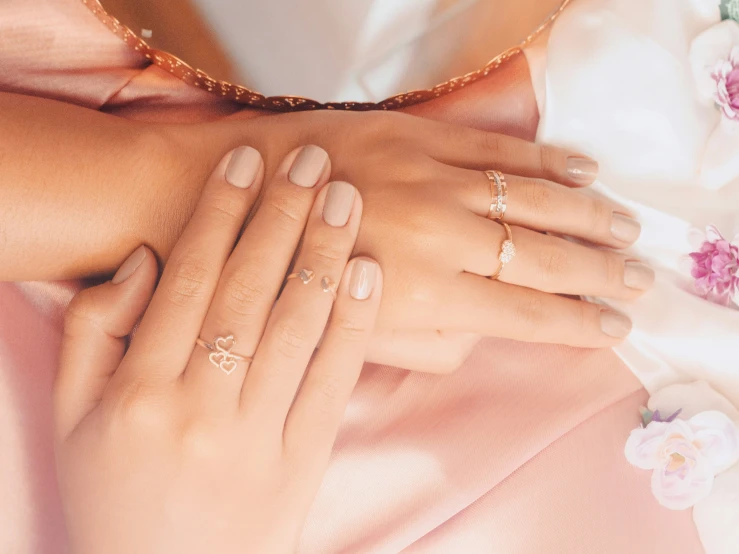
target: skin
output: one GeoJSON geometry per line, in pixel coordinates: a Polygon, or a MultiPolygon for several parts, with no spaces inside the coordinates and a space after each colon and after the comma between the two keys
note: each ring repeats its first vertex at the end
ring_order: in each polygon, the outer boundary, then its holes
{"type": "Polygon", "coordinates": [[[613,214],[627,211],[576,190],[590,181],[573,180],[566,170],[568,158],[581,155],[500,135],[396,113],[356,113],[312,112],[248,118],[241,116],[203,124],[171,125],[139,123],[47,100],[0,93],[0,123],[7,131],[2,138],[0,219],[3,223],[0,238],[0,278],[8,280],[53,279],[110,274],[137,245],[146,244],[165,261],[193,211],[206,178],[224,151],[249,143],[263,153],[266,176],[271,177],[286,154],[302,144],[317,144],[330,154],[332,177],[353,182],[364,198],[365,212],[354,253],[374,257],[383,267],[387,286],[368,360],[413,369],[440,372],[456,369],[482,335],[592,347],[617,345],[629,329],[613,337],[601,330],[603,311],[598,306],[559,295],[590,295],[633,300],[644,291],[625,285],[624,272],[628,257],[615,251],[569,242],[552,235],[572,235],[589,243],[620,249],[629,245],[610,234],[613,214]],[[491,198],[489,182],[481,170],[492,168],[503,170],[509,183],[508,214],[518,252],[496,283],[484,278],[496,272],[504,230],[500,224],[486,219],[491,198]],[[80,165],[90,151],[97,154],[80,165]]]}
{"type": "Polygon", "coordinates": [[[362,200],[357,191],[344,225],[324,221],[328,174],[325,170],[311,188],[290,183],[287,172],[298,152],[293,150],[280,164],[252,221],[239,241],[238,235],[251,208],[255,206],[264,174],[262,166],[250,178],[251,186],[241,189],[226,180],[230,154],[217,165],[189,222],[171,253],[156,291],[157,262],[148,248],[137,266],[96,287],[85,290],[74,299],[68,311],[54,401],[58,477],[72,550],[75,554],[151,552],[199,553],[294,552],[304,519],[321,482],[344,410],[360,373],[380,305],[383,276],[374,260],[349,260],[361,222],[362,200]],[[238,339],[238,351],[254,360],[239,362],[228,376],[211,364],[207,349],[191,346],[199,335],[213,340],[226,324],[238,339]],[[306,285],[297,280],[283,281],[302,237],[297,263],[339,283],[335,300],[314,281],[306,285]],[[356,267],[375,266],[377,275],[369,291],[359,296],[350,284],[356,267]],[[239,299],[228,293],[238,283],[259,281],[265,294],[239,299]],[[134,339],[128,337],[143,314],[134,339]],[[334,256],[325,256],[329,244],[334,256]]]}

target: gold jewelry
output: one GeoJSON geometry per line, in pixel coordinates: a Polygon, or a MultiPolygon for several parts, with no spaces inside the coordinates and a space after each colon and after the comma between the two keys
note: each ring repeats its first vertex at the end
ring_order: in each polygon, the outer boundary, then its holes
{"type": "Polygon", "coordinates": [[[504,176],[501,172],[494,170],[489,170],[484,173],[489,179],[491,191],[491,201],[487,217],[489,219],[501,221],[505,215],[507,207],[507,184],[504,176]]]}
{"type": "Polygon", "coordinates": [[[331,293],[331,294],[335,301],[337,297],[337,291],[338,285],[329,278],[324,276],[321,281],[321,285],[323,292],[327,293],[331,293]]]}
{"type": "MultiPolygon", "coordinates": [[[[299,279],[306,285],[313,281],[315,277],[315,273],[311,270],[303,269],[298,272],[293,273],[287,276],[287,280],[295,279],[299,279]]],[[[326,293],[330,293],[335,300],[337,297],[337,292],[338,284],[336,283],[328,277],[323,277],[320,282],[322,291],[326,293]]]]}
{"type": "Polygon", "coordinates": [[[515,257],[516,249],[512,239],[512,233],[508,224],[502,221],[501,224],[505,229],[507,238],[501,245],[501,250],[498,257],[500,265],[495,273],[489,278],[492,280],[497,280],[500,276],[506,264],[510,262],[515,257]]]}
{"type": "Polygon", "coordinates": [[[293,273],[287,276],[287,280],[296,279],[300,279],[303,283],[307,285],[315,278],[315,274],[312,270],[303,269],[298,272],[293,273]]]}
{"type": "Polygon", "coordinates": [[[236,368],[239,361],[245,361],[250,364],[253,358],[244,356],[231,352],[236,343],[232,334],[225,337],[217,337],[211,344],[200,338],[196,339],[196,344],[210,351],[209,357],[209,361],[228,375],[232,373],[236,368]]]}

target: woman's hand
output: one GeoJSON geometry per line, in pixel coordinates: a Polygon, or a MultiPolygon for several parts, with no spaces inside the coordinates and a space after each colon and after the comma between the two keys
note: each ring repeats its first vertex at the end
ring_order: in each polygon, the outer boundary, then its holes
{"type": "Polygon", "coordinates": [[[265,168],[257,150],[241,147],[223,159],[207,183],[198,206],[171,255],[155,293],[157,266],[154,255],[143,246],[133,253],[111,281],[78,294],[69,309],[55,394],[56,449],[60,486],[74,553],[192,553],[293,552],[305,517],[320,484],[343,412],[359,374],[380,304],[382,276],[377,263],[365,257],[349,261],[359,227],[363,203],[358,192],[346,182],[327,183],[330,162],[310,149],[294,150],[279,164],[249,225],[238,240],[245,219],[257,198],[265,168]],[[284,281],[300,243],[295,264],[296,274],[284,281]],[[125,342],[144,314],[127,351],[125,342]]]}
{"type": "Polygon", "coordinates": [[[627,247],[639,237],[640,227],[623,208],[577,189],[595,181],[598,164],[581,155],[500,135],[396,113],[358,113],[312,112],[264,117],[249,121],[210,124],[199,133],[198,144],[212,140],[207,138],[247,131],[250,140],[261,144],[269,175],[287,150],[304,141],[319,145],[330,154],[335,174],[355,184],[362,194],[365,210],[355,253],[370,255],[382,265],[387,282],[376,335],[369,360],[415,369],[445,371],[456,368],[480,335],[591,347],[606,347],[619,343],[630,331],[630,322],[623,316],[592,304],[559,295],[584,295],[633,300],[651,286],[654,272],[636,260],[612,250],[627,247]],[[486,279],[500,267],[498,256],[507,234],[500,223],[486,219],[491,201],[490,183],[483,170],[504,171],[509,186],[505,221],[510,224],[517,253],[496,282],[486,279]],[[557,236],[566,235],[581,239],[575,243],[557,236]]]}

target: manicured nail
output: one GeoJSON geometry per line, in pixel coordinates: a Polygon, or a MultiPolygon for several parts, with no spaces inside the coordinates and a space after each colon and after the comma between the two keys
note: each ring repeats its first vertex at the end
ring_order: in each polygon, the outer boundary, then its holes
{"type": "Polygon", "coordinates": [[[141,246],[133,252],[119,268],[111,281],[114,285],[119,284],[128,279],[138,268],[146,257],[146,250],[144,246],[141,246]]]}
{"type": "Polygon", "coordinates": [[[637,240],[641,233],[641,226],[639,222],[627,216],[613,212],[611,226],[611,232],[613,237],[620,241],[631,244],[637,240]]]}
{"type": "Polygon", "coordinates": [[[258,151],[248,146],[242,146],[233,151],[225,172],[225,178],[228,183],[239,188],[245,189],[250,187],[254,182],[259,172],[262,165],[262,158],[258,151]]]}
{"type": "Polygon", "coordinates": [[[315,186],[322,175],[328,162],[328,155],[322,148],[312,145],[308,145],[299,152],[294,161],[288,174],[289,180],[296,185],[309,188],[315,186]]]}
{"type": "Polygon", "coordinates": [[[625,285],[630,288],[645,291],[653,286],[655,279],[655,273],[650,267],[643,263],[636,261],[625,261],[624,281],[625,285]]]}
{"type": "Polygon", "coordinates": [[[343,227],[348,222],[354,203],[356,189],[351,184],[344,182],[339,181],[330,183],[325,202],[323,212],[323,219],[329,225],[335,227],[343,227]]]}
{"type": "Polygon", "coordinates": [[[355,261],[352,272],[350,283],[350,295],[357,300],[364,300],[370,297],[374,288],[377,274],[377,264],[373,261],[359,259],[355,261]]]}
{"type": "Polygon", "coordinates": [[[569,157],[567,160],[567,172],[571,179],[580,183],[588,185],[592,183],[597,178],[599,170],[599,164],[595,161],[591,159],[582,157],[569,157]]]}
{"type": "Polygon", "coordinates": [[[622,314],[609,310],[603,310],[600,315],[601,327],[602,331],[607,335],[614,338],[625,338],[631,332],[632,326],[631,320],[622,314]]]}

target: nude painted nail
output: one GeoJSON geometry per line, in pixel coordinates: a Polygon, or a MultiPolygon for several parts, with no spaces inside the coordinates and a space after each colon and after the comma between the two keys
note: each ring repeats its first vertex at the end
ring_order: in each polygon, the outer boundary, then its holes
{"type": "Polygon", "coordinates": [[[579,183],[589,185],[597,178],[599,169],[599,164],[595,161],[591,159],[582,157],[569,157],[567,160],[567,172],[571,179],[579,183]]]}
{"type": "Polygon", "coordinates": [[[620,241],[630,244],[636,241],[639,237],[641,233],[641,226],[639,222],[625,215],[615,213],[612,215],[611,232],[613,237],[620,241]]]}
{"type": "Polygon", "coordinates": [[[642,262],[634,261],[625,261],[624,281],[625,285],[630,288],[645,291],[653,286],[655,279],[655,272],[648,266],[642,262]]]}
{"type": "Polygon", "coordinates": [[[352,297],[357,300],[364,300],[370,297],[375,285],[377,273],[377,264],[373,261],[359,259],[355,261],[352,271],[349,290],[352,297]]]}
{"type": "Polygon", "coordinates": [[[228,163],[225,173],[225,178],[228,183],[239,188],[245,189],[250,187],[254,183],[262,165],[262,158],[258,151],[248,146],[242,146],[234,150],[228,163]]]}
{"type": "Polygon", "coordinates": [[[308,145],[299,152],[294,161],[288,174],[288,179],[294,184],[300,186],[309,188],[315,186],[322,175],[328,162],[328,155],[322,148],[312,145],[308,145]]]}
{"type": "Polygon", "coordinates": [[[128,279],[138,268],[146,257],[146,249],[144,246],[140,246],[129,256],[119,268],[112,279],[112,284],[116,285],[121,283],[128,279]]]}
{"type": "Polygon", "coordinates": [[[631,332],[632,326],[631,320],[622,314],[609,310],[603,310],[600,315],[601,330],[607,335],[614,338],[625,338],[631,332]]]}
{"type": "Polygon", "coordinates": [[[325,202],[323,212],[323,219],[329,225],[335,227],[343,227],[348,221],[353,207],[356,190],[351,184],[344,182],[339,181],[330,183],[325,202]]]}

